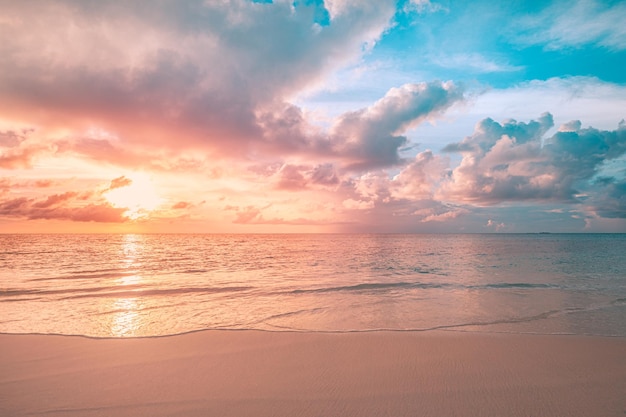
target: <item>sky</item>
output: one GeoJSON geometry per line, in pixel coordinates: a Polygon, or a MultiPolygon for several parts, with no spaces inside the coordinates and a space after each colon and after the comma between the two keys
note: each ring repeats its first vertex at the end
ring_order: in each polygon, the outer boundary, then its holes
{"type": "Polygon", "coordinates": [[[312,0],[108,1],[0,0],[0,233],[123,233],[357,233],[626,232],[626,13],[626,2],[589,0],[545,1],[312,0]]]}

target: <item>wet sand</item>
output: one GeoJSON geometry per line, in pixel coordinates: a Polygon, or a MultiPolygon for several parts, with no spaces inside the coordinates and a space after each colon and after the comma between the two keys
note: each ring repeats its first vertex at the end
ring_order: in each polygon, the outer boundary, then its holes
{"type": "Polygon", "coordinates": [[[0,416],[386,416],[626,416],[626,338],[490,334],[437,331],[417,332],[307,333],[248,331],[204,331],[177,336],[134,339],[93,339],[82,337],[38,335],[0,335],[0,416]]]}

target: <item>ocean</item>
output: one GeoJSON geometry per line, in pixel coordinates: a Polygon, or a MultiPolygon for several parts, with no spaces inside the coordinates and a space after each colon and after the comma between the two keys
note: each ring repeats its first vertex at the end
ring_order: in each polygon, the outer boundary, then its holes
{"type": "Polygon", "coordinates": [[[345,332],[382,330],[411,331],[442,329],[453,331],[626,336],[626,234],[404,234],[160,235],[156,234],[14,235],[0,235],[0,332],[81,335],[93,337],[139,337],[171,335],[206,329],[254,329],[272,331],[345,332]]]}

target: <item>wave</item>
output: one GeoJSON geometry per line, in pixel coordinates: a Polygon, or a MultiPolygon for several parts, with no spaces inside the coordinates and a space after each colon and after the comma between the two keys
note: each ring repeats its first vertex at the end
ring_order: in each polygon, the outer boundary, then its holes
{"type": "Polygon", "coordinates": [[[308,313],[314,313],[324,311],[325,309],[320,307],[316,307],[318,308],[304,309],[276,314],[270,316],[256,322],[256,324],[265,323],[265,322],[281,318],[290,317],[308,313]]]}
{"type": "Polygon", "coordinates": [[[559,288],[559,286],[550,284],[538,283],[495,283],[476,285],[466,285],[447,282],[441,282],[437,283],[429,282],[376,282],[372,283],[362,283],[353,285],[307,289],[297,289],[290,292],[294,294],[307,293],[321,293],[332,292],[353,291],[357,292],[362,291],[381,291],[395,289],[442,289],[446,288],[467,289],[530,289],[559,288]]]}
{"type": "MultiPolygon", "coordinates": [[[[125,308],[115,308],[105,311],[98,312],[91,315],[96,316],[103,316],[115,314],[126,313],[129,311],[125,308]]],[[[132,310],[138,312],[143,312],[153,310],[160,310],[164,308],[164,305],[155,305],[151,306],[136,307],[132,310]]],[[[169,304],[165,307],[169,308],[185,305],[186,303],[182,302],[178,303],[169,304]]]]}
{"type": "Polygon", "coordinates": [[[551,284],[537,283],[490,283],[492,284],[487,284],[467,286],[467,288],[474,289],[497,289],[520,288],[524,289],[541,288],[559,288],[559,286],[551,284]]]}
{"type": "Polygon", "coordinates": [[[233,292],[242,292],[254,289],[256,287],[242,286],[240,287],[194,287],[182,288],[160,289],[133,290],[123,291],[113,291],[105,293],[91,294],[81,294],[64,297],[61,299],[98,298],[136,298],[150,296],[157,296],[178,295],[194,293],[209,294],[233,292]]]}
{"type": "MultiPolygon", "coordinates": [[[[609,337],[624,337],[624,333],[618,332],[587,331],[559,332],[543,331],[539,329],[522,329],[514,327],[503,329],[489,327],[496,325],[517,324],[550,319],[558,316],[605,309],[617,305],[626,304],[626,298],[617,298],[604,303],[583,307],[574,307],[550,310],[526,316],[508,317],[462,322],[445,323],[428,327],[369,327],[349,329],[314,329],[303,327],[293,327],[268,323],[273,320],[303,314],[324,312],[325,308],[315,308],[290,311],[269,316],[257,321],[245,324],[239,323],[234,323],[224,326],[199,327],[183,331],[167,331],[159,334],[126,336],[95,335],[71,333],[45,332],[0,332],[0,334],[15,335],[51,335],[71,337],[82,337],[92,339],[144,339],[169,337],[207,331],[231,331],[235,332],[244,331],[269,332],[343,334],[355,333],[390,332],[419,332],[444,331],[522,334],[566,335],[576,334],[609,337]]],[[[111,314],[127,311],[122,309],[97,313],[101,315],[111,314]]],[[[139,311],[162,308],[157,306],[141,308],[139,311]]]]}
{"type": "Polygon", "coordinates": [[[416,267],[411,271],[421,274],[429,274],[436,275],[447,276],[450,274],[449,273],[442,270],[443,269],[435,268],[426,268],[416,267]]]}
{"type": "Polygon", "coordinates": [[[4,299],[0,299],[0,303],[20,302],[25,301],[38,301],[43,299],[40,297],[33,297],[31,298],[24,298],[4,299]]]}
{"type": "MultiPolygon", "coordinates": [[[[129,271],[125,272],[111,272],[89,273],[78,273],[66,275],[51,277],[40,278],[36,278],[28,280],[30,282],[38,282],[53,281],[64,280],[85,279],[108,278],[113,278],[115,279],[128,277],[138,275],[138,271],[129,271]]],[[[116,271],[114,270],[102,270],[105,271],[116,271]]]]}
{"type": "MultiPolygon", "coordinates": [[[[42,289],[10,289],[0,290],[0,302],[9,301],[26,301],[25,296],[36,297],[41,296],[58,295],[63,296],[59,299],[73,299],[95,297],[137,297],[175,295],[198,293],[210,294],[215,293],[248,291],[256,288],[252,286],[196,287],[160,288],[148,287],[142,284],[128,284],[127,285],[88,287],[82,288],[42,289]]],[[[447,282],[402,282],[373,282],[350,285],[315,288],[294,289],[289,291],[278,293],[299,294],[306,294],[344,292],[382,292],[394,290],[433,289],[466,289],[477,290],[520,289],[540,289],[561,288],[556,285],[540,283],[494,283],[475,285],[465,285],[447,282]]],[[[93,274],[89,276],[109,276],[113,274],[93,274]]],[[[127,276],[132,276],[132,274],[115,274],[116,277],[127,276]]],[[[54,278],[40,278],[39,281],[50,280],[54,278]]],[[[625,302],[626,299],[619,299],[617,303],[625,302]]]]}
{"type": "MultiPolygon", "coordinates": [[[[237,292],[247,291],[256,288],[249,286],[213,287],[190,287],[155,289],[143,289],[147,287],[140,285],[126,285],[114,288],[110,287],[99,287],[50,290],[40,290],[36,289],[28,290],[10,290],[0,291],[0,297],[15,297],[39,295],[68,295],[59,298],[63,300],[69,299],[90,298],[114,298],[155,296],[172,295],[179,295],[193,293],[201,293],[210,294],[214,293],[237,292]]],[[[13,298],[12,301],[24,301],[29,299],[20,298],[18,299],[13,298]]]]}
{"type": "Polygon", "coordinates": [[[451,286],[451,284],[443,283],[404,282],[394,282],[390,283],[364,283],[346,286],[329,287],[310,289],[297,289],[290,292],[293,294],[310,293],[340,292],[345,291],[367,291],[386,290],[398,288],[419,288],[424,289],[439,288],[443,288],[451,286]]]}
{"type": "MultiPolygon", "coordinates": [[[[70,288],[53,290],[37,289],[9,290],[4,291],[0,291],[0,297],[17,297],[25,295],[53,295],[60,294],[83,293],[87,292],[88,293],[105,291],[111,289],[111,287],[92,287],[88,288],[70,288]]],[[[122,287],[127,289],[131,288],[141,288],[141,285],[127,285],[122,287]]]]}

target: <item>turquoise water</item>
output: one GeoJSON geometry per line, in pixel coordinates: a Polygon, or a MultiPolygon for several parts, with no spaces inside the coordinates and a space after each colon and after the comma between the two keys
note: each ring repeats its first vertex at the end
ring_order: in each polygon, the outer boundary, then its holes
{"type": "Polygon", "coordinates": [[[626,234],[618,234],[350,235],[0,235],[0,332],[74,334],[101,337],[158,336],[204,329],[257,329],[277,331],[322,331],[417,330],[439,329],[497,332],[626,336],[626,234]]]}

